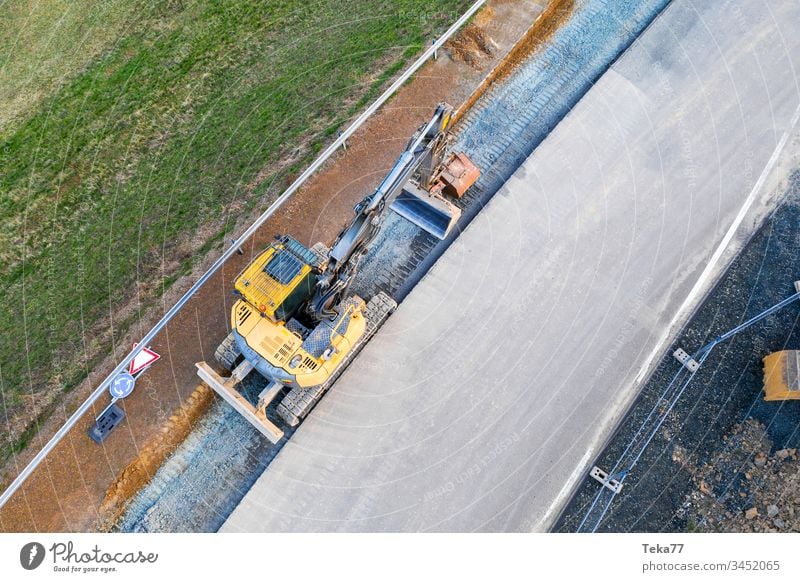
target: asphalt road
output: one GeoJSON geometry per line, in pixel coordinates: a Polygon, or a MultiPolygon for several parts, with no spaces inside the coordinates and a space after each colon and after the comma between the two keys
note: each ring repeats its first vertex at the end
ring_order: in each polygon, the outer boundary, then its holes
{"type": "MultiPolygon", "coordinates": [[[[637,377],[695,284],[767,165],[800,103],[795,69],[800,63],[800,4],[739,0],[710,6],[675,0],[534,152],[412,292],[257,481],[223,527],[222,531],[473,531],[547,530],[589,461],[594,458],[637,390],[637,377]]],[[[769,198],[768,182],[753,195],[762,203],[769,198]]]]}

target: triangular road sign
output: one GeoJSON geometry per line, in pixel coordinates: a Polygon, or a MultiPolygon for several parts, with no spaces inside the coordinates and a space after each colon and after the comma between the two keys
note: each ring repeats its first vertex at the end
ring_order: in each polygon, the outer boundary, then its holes
{"type": "MultiPolygon", "coordinates": [[[[159,359],[160,359],[160,355],[149,348],[145,347],[142,351],[138,353],[130,363],[129,368],[129,373],[133,375],[143,370],[159,359]]],[[[134,349],[138,346],[138,342],[134,344],[134,349]]]]}

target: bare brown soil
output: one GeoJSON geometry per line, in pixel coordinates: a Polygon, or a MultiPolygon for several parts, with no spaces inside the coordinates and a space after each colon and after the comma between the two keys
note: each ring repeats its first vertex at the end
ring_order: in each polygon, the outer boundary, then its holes
{"type": "Polygon", "coordinates": [[[478,26],[472,23],[465,27],[462,33],[448,41],[445,45],[451,57],[455,60],[464,62],[472,66],[479,66],[479,64],[486,56],[490,56],[494,51],[493,42],[486,32],[478,26]]]}
{"type": "Polygon", "coordinates": [[[725,443],[708,461],[699,466],[694,465],[690,459],[683,459],[679,450],[672,457],[691,472],[696,489],[687,495],[681,510],[686,512],[690,530],[702,532],[800,532],[800,466],[797,449],[791,448],[772,451],[772,444],[766,435],[764,425],[752,418],[734,427],[724,438],[725,443]]]}
{"type": "Polygon", "coordinates": [[[120,474],[109,487],[99,509],[100,519],[99,527],[104,530],[109,528],[119,517],[124,510],[129,499],[152,479],[152,477],[165,460],[189,434],[195,423],[209,408],[214,400],[214,393],[209,387],[201,383],[183,404],[177,412],[170,417],[156,434],[151,437],[136,457],[120,474]]]}
{"type": "MultiPolygon", "coordinates": [[[[213,359],[213,351],[228,331],[232,279],[276,234],[287,233],[310,245],[317,241],[330,242],[351,217],[353,205],[372,189],[389,168],[412,132],[442,99],[456,105],[468,98],[484,78],[530,26],[543,7],[538,3],[520,0],[495,0],[474,18],[471,40],[460,41],[465,46],[478,46],[469,64],[443,51],[438,60],[427,64],[383,109],[371,118],[349,141],[348,148],[322,170],[246,243],[244,256],[234,256],[169,324],[152,346],[163,358],[138,380],[135,393],[122,403],[128,417],[100,448],[86,434],[94,419],[88,415],[67,435],[9,503],[0,510],[0,531],[90,531],[100,529],[121,510],[127,498],[146,483],[214,397],[208,392],[198,395],[194,362],[213,359]],[[497,47],[487,52],[479,47],[497,47]]],[[[15,458],[7,476],[15,476],[112,368],[116,362],[111,358],[92,372],[89,377],[49,419],[27,449],[15,458]]],[[[142,314],[134,329],[118,342],[117,356],[121,358],[141,333],[155,323],[160,316],[219,255],[214,251],[189,275],[176,282],[163,298],[161,309],[142,314]]],[[[254,219],[255,215],[239,216],[237,232],[254,219]]],[[[254,212],[262,212],[271,200],[262,200],[254,212]]],[[[94,413],[98,413],[107,403],[102,398],[94,413]]],[[[234,202],[231,211],[242,208],[234,202]]]]}

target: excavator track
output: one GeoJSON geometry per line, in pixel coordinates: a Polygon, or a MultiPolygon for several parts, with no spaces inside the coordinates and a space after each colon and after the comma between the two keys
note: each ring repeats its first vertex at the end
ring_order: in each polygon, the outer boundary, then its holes
{"type": "Polygon", "coordinates": [[[379,291],[367,304],[364,314],[366,321],[366,329],[365,333],[339,366],[325,383],[313,388],[293,388],[283,399],[277,407],[277,415],[291,427],[297,426],[310,412],[376,332],[396,308],[397,304],[392,298],[385,293],[379,291]]]}
{"type": "Polygon", "coordinates": [[[226,337],[219,345],[215,352],[215,358],[220,365],[226,370],[231,371],[235,369],[237,361],[242,355],[236,343],[232,331],[226,337]]]}

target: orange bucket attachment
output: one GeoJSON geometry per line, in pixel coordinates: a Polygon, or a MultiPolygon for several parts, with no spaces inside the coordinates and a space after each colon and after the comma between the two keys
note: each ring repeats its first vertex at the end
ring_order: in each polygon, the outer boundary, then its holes
{"type": "Polygon", "coordinates": [[[444,165],[442,170],[438,177],[438,181],[442,184],[444,194],[459,198],[475,183],[480,176],[480,171],[464,153],[453,153],[444,165]]]}

